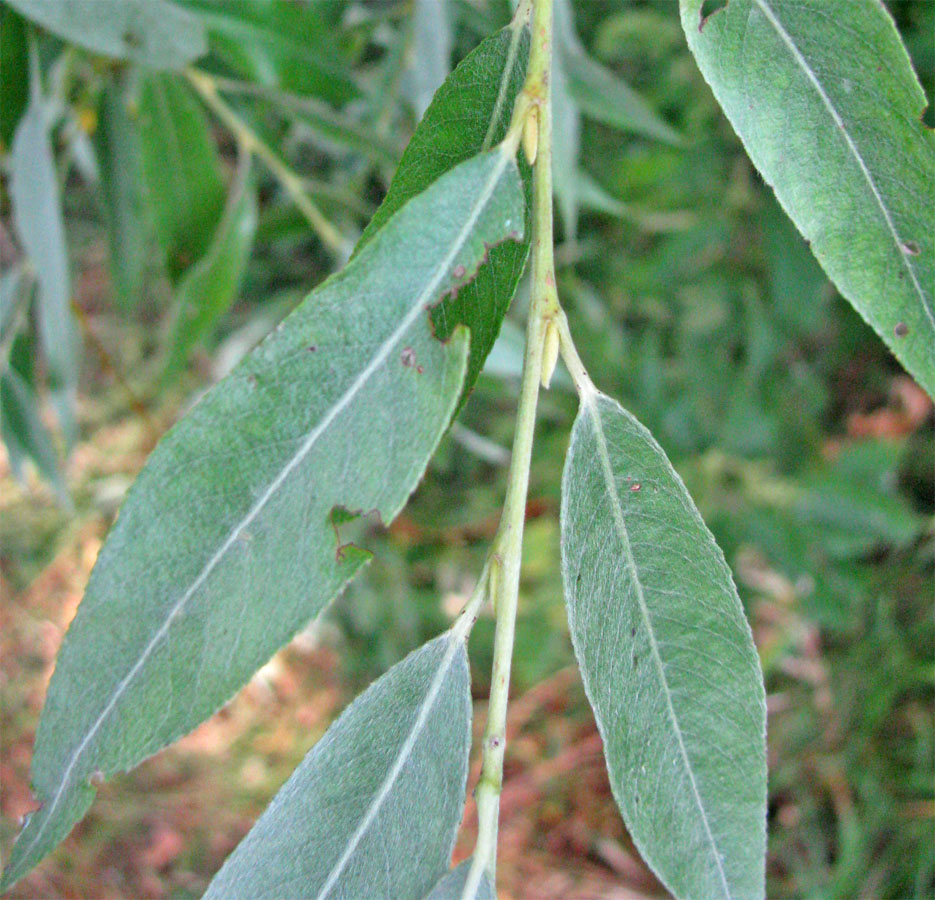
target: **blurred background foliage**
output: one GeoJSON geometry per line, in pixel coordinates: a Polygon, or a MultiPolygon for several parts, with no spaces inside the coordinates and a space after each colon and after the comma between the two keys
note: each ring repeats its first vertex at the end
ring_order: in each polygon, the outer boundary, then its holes
{"type": "MultiPolygon", "coordinates": [[[[560,292],[583,356],[598,386],[621,400],[651,429],[675,463],[732,566],[761,653],[769,698],[770,809],[769,896],[922,898],[935,895],[935,597],[935,445],[932,404],[836,292],[756,174],[693,63],[672,0],[590,0],[561,4],[556,94],[560,292]]],[[[28,758],[46,680],[101,540],[133,476],[164,429],[345,258],[382,197],[409,135],[450,66],[510,17],[507,0],[313,0],[174,0],[204,28],[209,49],[192,77],[94,54],[29,23],[8,5],[0,5],[0,205],[0,308],[2,465],[3,847],[29,807],[28,758]],[[17,161],[17,133],[30,114],[40,123],[17,161]],[[57,311],[69,323],[55,337],[42,322],[57,311]],[[30,241],[28,216],[38,217],[43,242],[30,241]]],[[[176,747],[109,788],[69,841],[19,888],[22,896],[195,896],[274,791],[350,695],[447,623],[469,593],[497,519],[503,492],[521,355],[524,293],[521,288],[485,373],[406,512],[388,529],[364,523],[374,562],[310,631],[272,661],[229,708],[176,747]]],[[[501,866],[505,897],[652,897],[660,890],[639,863],[613,807],[567,637],[558,563],[558,485],[576,400],[561,372],[542,403],[531,484],[514,676],[515,704],[501,866]]],[[[935,2],[888,2],[930,99],[935,85],[935,2]]],[[[475,694],[482,709],[492,651],[493,619],[483,618],[471,638],[475,694]]],[[[459,853],[470,852],[470,813],[459,853]]]]}

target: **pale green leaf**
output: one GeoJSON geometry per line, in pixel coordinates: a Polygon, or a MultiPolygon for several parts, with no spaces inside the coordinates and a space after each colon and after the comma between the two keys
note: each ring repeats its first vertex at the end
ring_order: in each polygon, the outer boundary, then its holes
{"type": "Polygon", "coordinates": [[[438,0],[414,0],[412,14],[412,46],[410,52],[411,64],[409,74],[411,81],[411,91],[417,115],[420,119],[430,104],[434,94],[449,74],[453,38],[449,4],[438,0]]]}
{"type": "Polygon", "coordinates": [[[482,874],[476,890],[471,897],[465,898],[463,893],[473,860],[469,858],[444,875],[425,898],[425,900],[497,900],[495,887],[492,879],[486,871],[482,874]]]}
{"type": "Polygon", "coordinates": [[[448,867],[464,804],[471,737],[472,711],[468,662],[463,633],[451,631],[420,648],[387,672],[352,703],[305,758],[208,887],[204,900],[238,898],[363,898],[381,900],[422,897],[448,867]]]}
{"type": "Polygon", "coordinates": [[[935,397],[935,236],[931,202],[935,194],[935,134],[920,121],[926,100],[889,13],[879,0],[730,0],[726,7],[702,21],[702,0],[681,0],[682,24],[698,65],[754,162],[838,289],[874,328],[920,385],[935,397]]]}
{"type": "MultiPolygon", "coordinates": [[[[524,81],[529,49],[529,29],[518,25],[506,27],[485,40],[457,66],[439,89],[403,155],[387,195],[360,239],[355,252],[360,252],[395,211],[456,164],[493,145],[503,137],[510,120],[514,101],[524,81]]],[[[432,317],[437,332],[443,339],[462,323],[471,330],[471,347],[464,394],[472,387],[494,342],[521,276],[528,253],[528,227],[526,239],[491,248],[487,261],[471,284],[438,306],[432,317]]],[[[529,171],[523,159],[520,164],[527,190],[530,186],[529,171]]]]}
{"type": "MultiPolygon", "coordinates": [[[[505,319],[498,337],[486,360],[482,373],[486,376],[519,383],[522,373],[526,337],[524,329],[509,319],[505,319]]],[[[574,385],[563,363],[559,359],[551,383],[553,388],[560,388],[573,391],[574,385]]]]}
{"type": "Polygon", "coordinates": [[[513,159],[498,149],[465,162],[405,206],[344,270],[321,286],[161,441],[137,479],[98,558],[83,601],[61,648],[37,736],[31,779],[42,806],[25,824],[4,874],[4,887],[17,880],[57,844],[89,807],[94,791],[89,779],[125,770],[190,730],[224,703],[270,655],[322,609],[368,557],[361,549],[343,545],[330,519],[334,510],[369,511],[389,523],[418,483],[462,392],[468,337],[462,328],[444,343],[435,336],[427,309],[471,279],[490,247],[523,230],[522,182],[513,159]]]}
{"type": "Polygon", "coordinates": [[[167,268],[171,278],[176,281],[184,271],[205,255],[223,211],[225,195],[218,154],[204,111],[183,80],[171,73],[152,73],[143,79],[140,89],[139,123],[143,174],[147,198],[153,213],[157,236],[165,252],[167,268]]]}
{"type": "Polygon", "coordinates": [[[581,150],[581,117],[578,104],[571,94],[565,55],[560,48],[553,55],[552,75],[553,157],[553,186],[566,237],[573,240],[576,236],[579,207],[577,176],[581,150]]]}
{"type": "Polygon", "coordinates": [[[259,84],[218,78],[218,84],[221,91],[259,99],[263,103],[272,104],[286,115],[305,126],[317,143],[333,152],[335,148],[348,149],[361,154],[380,166],[395,167],[402,152],[401,146],[393,137],[382,134],[373,127],[354,119],[349,112],[335,110],[326,103],[316,98],[294,94],[259,84]]]}
{"type": "Polygon", "coordinates": [[[563,475],[561,523],[562,568],[571,634],[584,684],[601,733],[613,793],[639,851],[668,888],[679,898],[759,898],[764,894],[766,800],[765,699],[759,662],[727,564],[670,463],[649,432],[615,402],[593,390],[584,391],[563,475]]]}
{"type": "Polygon", "coordinates": [[[681,140],[678,134],[652,110],[645,100],[617,76],[582,52],[570,50],[563,53],[563,64],[567,73],[568,89],[583,115],[622,131],[638,134],[673,144],[679,144],[681,140]]]}
{"type": "Polygon", "coordinates": [[[179,69],[201,56],[207,48],[203,26],[197,18],[168,0],[35,0],[6,0],[13,8],[59,37],[100,54],[122,59],[130,59],[153,69],[179,69]]]}
{"type": "Polygon", "coordinates": [[[32,60],[30,101],[16,129],[10,156],[10,190],[13,223],[36,275],[37,283],[36,313],[41,348],[48,367],[48,379],[61,424],[70,441],[74,436],[73,411],[79,364],[79,339],[71,307],[71,287],[61,200],[46,113],[46,102],[40,92],[38,64],[35,56],[32,60]]]}
{"type": "Polygon", "coordinates": [[[241,158],[224,213],[206,255],[183,276],[176,295],[177,315],[167,368],[168,373],[175,373],[186,361],[191,348],[208,336],[222,315],[228,310],[236,295],[250,254],[257,225],[257,206],[256,189],[250,177],[250,156],[245,154],[241,158]]]}

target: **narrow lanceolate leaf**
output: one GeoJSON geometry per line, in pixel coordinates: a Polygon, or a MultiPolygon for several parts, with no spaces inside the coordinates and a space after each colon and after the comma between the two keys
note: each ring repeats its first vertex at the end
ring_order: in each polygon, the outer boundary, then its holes
{"type": "Polygon", "coordinates": [[[754,162],[838,289],[876,330],[922,387],[935,397],[935,234],[930,217],[935,186],[935,134],[920,121],[926,100],[889,13],[879,0],[731,0],[725,8],[702,20],[702,0],[681,0],[682,24],[702,72],[754,162]]]}
{"type": "Polygon", "coordinates": [[[206,255],[185,274],[176,295],[177,316],[167,369],[168,374],[176,373],[184,364],[191,349],[211,333],[212,329],[234,300],[249,257],[257,225],[257,208],[256,189],[250,177],[250,157],[244,153],[238,167],[224,214],[206,255]]]}
{"type": "Polygon", "coordinates": [[[42,420],[39,407],[39,401],[32,387],[14,367],[6,367],[0,374],[0,433],[8,450],[12,468],[19,479],[24,477],[23,464],[26,459],[31,459],[42,477],[53,487],[60,501],[67,505],[68,496],[61,470],[59,457],[52,438],[42,420]]]}
{"type": "Polygon", "coordinates": [[[147,241],[149,234],[142,180],[142,160],[138,125],[131,115],[130,106],[135,103],[128,73],[115,73],[101,93],[95,141],[110,252],[110,265],[114,294],[126,310],[140,304],[145,269],[148,254],[147,241]]]}
{"type": "Polygon", "coordinates": [[[423,897],[448,866],[464,804],[471,735],[471,705],[468,660],[463,636],[454,630],[426,644],[391,669],[349,706],[302,762],[209,886],[205,899],[254,898],[364,898],[382,900],[423,897]]]}
{"type": "Polygon", "coordinates": [[[225,194],[217,150],[203,109],[184,81],[172,73],[152,73],[143,79],[140,89],[139,125],[143,176],[147,199],[153,211],[157,237],[165,252],[167,268],[171,278],[175,280],[206,253],[224,208],[225,194]]]}
{"type": "MultiPolygon", "coordinates": [[[[529,49],[529,30],[517,22],[486,39],[458,65],[436,94],[405,151],[386,197],[363,234],[355,252],[360,252],[386,222],[408,199],[420,192],[455,165],[498,142],[504,136],[511,117],[514,101],[524,81],[529,49]]],[[[493,345],[520,278],[529,249],[528,239],[491,248],[487,261],[469,286],[437,307],[432,317],[438,335],[444,339],[461,323],[471,330],[471,344],[464,396],[471,390],[493,345]]],[[[528,195],[530,187],[528,166],[520,162],[528,195]]]]}
{"type": "Polygon", "coordinates": [[[651,108],[642,97],[621,79],[589,56],[577,35],[574,24],[572,9],[569,0],[555,0],[557,52],[567,83],[567,90],[583,114],[612,127],[675,144],[680,142],[678,134],[660,117],[651,108]]]}
{"type": "Polygon", "coordinates": [[[411,92],[417,115],[421,118],[430,104],[434,94],[449,74],[453,36],[450,5],[432,0],[415,0],[412,13],[412,45],[409,75],[411,82],[411,92]]]}
{"type": "Polygon", "coordinates": [[[0,72],[0,149],[4,153],[8,152],[19,120],[26,108],[29,100],[27,30],[25,21],[9,7],[3,6],[0,9],[0,58],[3,62],[0,72]]]}
{"type": "Polygon", "coordinates": [[[648,431],[612,400],[592,390],[584,393],[573,431],[563,478],[561,520],[562,569],[571,633],[585,686],[601,733],[614,796],[640,852],[669,889],[679,898],[758,898],[764,894],[766,790],[765,699],[758,659],[727,564],[670,463],[648,431]]]}
{"type": "Polygon", "coordinates": [[[133,60],[147,67],[158,69],[180,69],[206,52],[207,46],[203,26],[197,18],[168,0],[30,0],[6,0],[13,8],[59,37],[102,55],[133,60]]]}
{"type": "Polygon", "coordinates": [[[444,875],[423,900],[497,900],[495,887],[492,879],[486,871],[482,874],[476,890],[468,897],[464,898],[464,891],[473,860],[469,858],[444,875]]]}
{"type": "Polygon", "coordinates": [[[434,335],[427,308],[471,279],[489,247],[511,238],[523,228],[523,200],[520,176],[512,159],[497,149],[465,162],[405,206],[347,268],[320,287],[161,441],[132,488],[93,570],[84,599],[61,648],[38,731],[31,778],[42,807],[27,822],[12,853],[3,886],[18,879],[52,849],[90,805],[94,792],[89,779],[125,770],[190,730],[224,703],[270,655],[322,609],[368,556],[353,546],[340,546],[333,511],[371,512],[389,523],[407,500],[449,422],[463,384],[468,335],[460,329],[445,344],[434,335]]]}
{"type": "Polygon", "coordinates": [[[42,352],[48,367],[49,382],[62,426],[69,438],[73,437],[73,404],[79,364],[79,344],[77,331],[71,309],[71,290],[63,216],[50,134],[46,117],[46,103],[40,92],[37,60],[33,58],[31,69],[31,100],[16,129],[10,157],[10,188],[13,221],[25,251],[36,273],[38,289],[36,309],[42,352]]]}

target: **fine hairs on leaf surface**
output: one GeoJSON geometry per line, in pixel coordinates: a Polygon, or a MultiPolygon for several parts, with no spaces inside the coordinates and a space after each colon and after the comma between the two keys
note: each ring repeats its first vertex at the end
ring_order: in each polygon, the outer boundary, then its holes
{"type": "Polygon", "coordinates": [[[562,483],[561,535],[562,567],[570,629],[583,680],[600,729],[613,792],[640,852],[677,897],[757,898],[763,896],[766,815],[765,702],[758,658],[728,567],[677,474],[650,433],[614,401],[590,389],[583,392],[580,411],[574,425],[562,483]]]}
{"type": "Polygon", "coordinates": [[[702,0],[679,0],[686,38],[708,83],[752,159],[836,286],[865,318],[929,395],[935,397],[935,233],[931,213],[935,182],[935,133],[920,120],[927,101],[888,10],[877,0],[734,0],[702,21],[702,0]]]}
{"type": "MultiPolygon", "coordinates": [[[[284,212],[255,179],[255,160],[324,247],[345,258],[373,198],[360,199],[397,159],[398,97],[424,112],[379,207],[344,268],[317,288],[163,437],[125,498],[59,653],[37,734],[31,777],[40,808],[26,820],[1,879],[6,890],[62,841],[90,806],[98,782],[138,764],[212,715],[296,632],[316,617],[371,557],[364,548],[342,543],[338,526],[363,515],[387,525],[404,507],[501,335],[488,371],[520,382],[502,515],[472,596],[452,627],[390,668],[349,706],[318,741],[208,886],[207,898],[495,900],[498,832],[529,481],[540,391],[555,383],[579,394],[561,484],[560,557],[571,641],[601,738],[613,796],[645,861],[676,898],[759,900],[765,893],[767,789],[765,692],[760,660],[727,561],[659,443],[636,418],[595,387],[576,349],[559,296],[553,223],[553,193],[574,245],[580,205],[640,221],[634,210],[579,174],[586,118],[666,144],[673,160],[682,138],[630,87],[590,57],[574,32],[574,5],[566,0],[519,0],[512,23],[486,38],[447,75],[452,47],[461,47],[462,13],[429,1],[403,5],[410,20],[365,9],[339,42],[328,35],[343,5],[189,0],[9,0],[30,21],[4,39],[31,66],[10,155],[13,222],[36,276],[39,343],[53,392],[72,393],[78,375],[68,265],[50,112],[62,98],[42,93],[40,58],[62,39],[112,60],[94,100],[102,122],[95,139],[110,233],[113,281],[126,309],[139,297],[150,227],[162,254],[176,319],[165,372],[176,375],[236,299],[263,212],[284,212]],[[496,614],[490,690],[476,791],[477,839],[471,857],[452,869],[451,858],[462,816],[473,729],[467,635],[488,599],[496,614]],[[304,114],[319,132],[302,147],[320,151],[348,204],[318,209],[286,139],[304,114]],[[530,272],[526,334],[501,326],[528,259],[530,272]],[[231,178],[214,132],[217,124],[235,138],[239,157],[231,178]],[[267,128],[261,102],[274,97],[289,120],[267,128]],[[325,152],[329,128],[341,154],[325,152]],[[405,42],[382,43],[398,26],[405,42]],[[211,48],[205,70],[191,65],[211,48]]],[[[703,0],[680,0],[681,23],[699,66],[756,165],[830,277],[930,393],[935,385],[935,248],[930,213],[935,143],[918,116],[925,101],[889,14],[878,0],[729,0],[702,20],[703,0]]],[[[32,369],[32,343],[14,334],[22,287],[16,277],[0,284],[3,424],[14,464],[27,452],[64,493],[54,442],[43,426],[32,369]]],[[[826,477],[793,501],[813,521],[833,521],[865,503],[826,477]]],[[[908,544],[922,527],[898,505],[874,527],[893,545],[908,544]]],[[[791,295],[815,273],[792,279],[774,267],[774,295],[791,295]]],[[[737,283],[761,303],[752,278],[737,283]]]]}
{"type": "Polygon", "coordinates": [[[187,732],[225,702],[271,654],[320,611],[367,558],[357,548],[338,548],[327,517],[334,506],[377,511],[385,523],[392,520],[411,493],[447,425],[462,388],[468,338],[461,328],[444,344],[433,333],[427,309],[471,278],[490,247],[523,233],[521,178],[511,157],[497,148],[463,163],[405,206],[347,268],[324,284],[162,440],[137,480],[98,559],[82,603],[63,644],[40,723],[32,769],[34,787],[43,805],[25,824],[4,874],[4,888],[18,879],[63,838],[94,799],[89,778],[125,770],[187,732]]]}
{"type": "Polygon", "coordinates": [[[204,899],[305,897],[383,900],[424,896],[448,867],[464,802],[471,735],[471,705],[469,669],[463,630],[456,628],[423,646],[387,672],[350,705],[305,758],[209,886],[204,899]]]}
{"type": "MultiPolygon", "coordinates": [[[[438,91],[410,141],[393,178],[386,197],[362,235],[355,252],[362,250],[400,205],[424,189],[453,165],[493,145],[503,137],[525,75],[529,52],[529,30],[519,20],[486,39],[459,64],[438,91]]],[[[440,337],[445,338],[458,323],[466,324],[471,332],[471,346],[462,402],[473,386],[494,343],[525,266],[529,250],[530,229],[527,215],[523,239],[491,248],[487,262],[469,285],[441,303],[433,312],[433,323],[440,337]]],[[[519,163],[529,201],[529,170],[521,159],[519,163]]]]}

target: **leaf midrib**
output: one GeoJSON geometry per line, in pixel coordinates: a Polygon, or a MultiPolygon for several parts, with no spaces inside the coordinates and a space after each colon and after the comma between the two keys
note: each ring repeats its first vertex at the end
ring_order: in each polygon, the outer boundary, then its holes
{"type": "Polygon", "coordinates": [[[375,356],[307,437],[301,446],[243,518],[234,528],[179,600],[174,605],[143,651],[136,663],[118,685],[112,696],[71,757],[41,825],[30,843],[22,852],[22,858],[26,858],[41,838],[65,792],[77,763],[92,739],[107,719],[130,684],[186,605],[244,530],[256,517],[289,475],[309,452],[321,434],[356,395],[364,384],[387,357],[393,347],[424,310],[425,304],[433,298],[441,282],[493,194],[495,188],[512,157],[507,151],[501,150],[495,165],[450,249],[400,325],[381,345],[375,356]]]}
{"type": "Polygon", "coordinates": [[[317,895],[316,900],[325,900],[337,881],[357,847],[387,798],[404,766],[410,757],[420,734],[424,727],[454,660],[456,652],[463,644],[458,632],[454,630],[448,633],[447,638],[449,645],[420,708],[419,712],[392,766],[349,840],[343,853],[332,869],[322,888],[317,895]]]}
{"type": "Polygon", "coordinates": [[[915,270],[907,258],[892,218],[869,169],[845,124],[843,119],[815,73],[789,33],[784,28],[767,0],[752,0],[759,9],[788,49],[796,63],[802,70],[816,91],[846,143],[857,163],[883,216],[886,225],[895,245],[897,255],[908,273],[911,281],[932,328],[935,332],[935,315],[918,280],[915,270]]]}
{"type": "Polygon", "coordinates": [[[588,387],[582,395],[581,403],[592,423],[601,468],[616,528],[624,553],[624,560],[633,582],[642,620],[648,634],[652,658],[656,667],[670,720],[677,739],[679,749],[695,800],[724,890],[724,897],[730,898],[730,890],[720,854],[702,801],[674,706],[639,573],[633,553],[630,538],[621,507],[602,423],[597,405],[600,395],[594,388],[588,387]]]}

